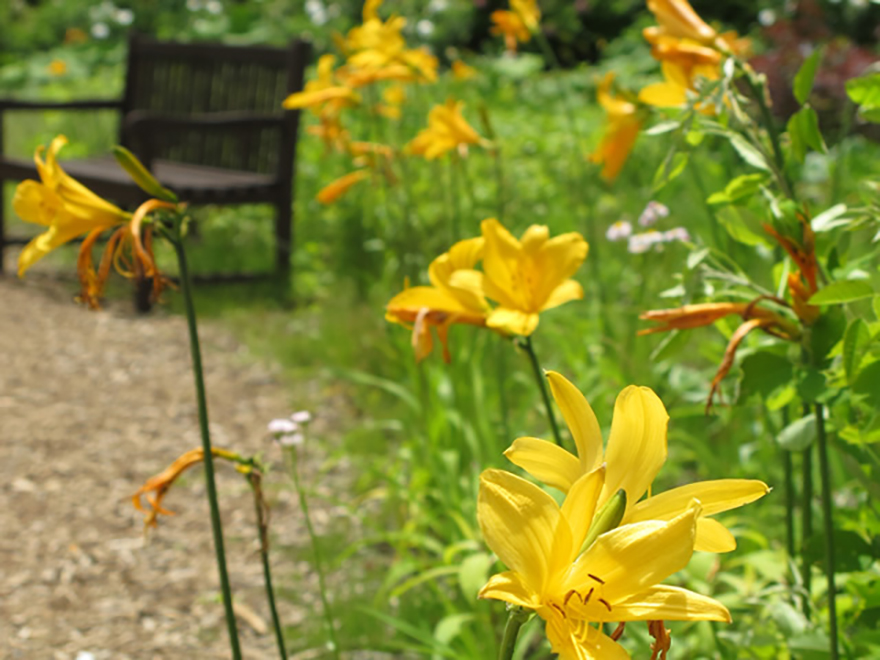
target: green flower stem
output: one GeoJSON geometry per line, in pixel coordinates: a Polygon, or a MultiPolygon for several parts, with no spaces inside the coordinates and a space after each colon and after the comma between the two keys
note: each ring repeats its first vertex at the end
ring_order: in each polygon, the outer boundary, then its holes
{"type": "Polygon", "coordinates": [[[827,584],[829,615],[830,649],[831,660],[839,659],[836,604],[835,567],[835,551],[831,485],[827,451],[827,439],[824,421],[824,406],[817,402],[814,407],[815,412],[820,476],[822,487],[822,502],[826,561],[825,565],[827,584]]]}
{"type": "Polygon", "coordinates": [[[561,447],[562,443],[560,432],[555,417],[552,407],[544,373],[541,368],[532,344],[531,336],[520,338],[519,344],[526,352],[530,360],[536,382],[541,393],[556,444],[561,447]]]}
{"type": "Polygon", "coordinates": [[[518,606],[510,606],[508,620],[506,624],[498,656],[499,660],[511,660],[516,646],[516,642],[521,628],[529,619],[532,616],[530,611],[518,606]]]}
{"type": "Polygon", "coordinates": [[[301,510],[303,515],[312,548],[315,568],[317,574],[320,594],[329,638],[332,649],[333,656],[336,660],[340,660],[340,652],[331,608],[328,600],[321,553],[317,538],[310,517],[306,493],[303,487],[299,476],[298,455],[296,446],[292,446],[287,453],[291,464],[290,470],[298,496],[301,510]]]}
{"type": "Polygon", "coordinates": [[[811,592],[811,567],[807,557],[807,545],[812,534],[812,503],[813,495],[812,472],[812,445],[803,451],[802,460],[802,503],[801,558],[802,583],[805,594],[803,605],[803,611],[806,618],[810,620],[811,606],[810,600],[811,592]]]}
{"type": "MultiPolygon", "coordinates": [[[[795,497],[793,478],[793,465],[791,452],[782,448],[783,465],[784,471],[785,503],[786,547],[789,560],[793,559],[795,555],[794,520],[795,497]]],[[[782,428],[787,427],[790,422],[790,416],[788,407],[784,407],[782,411],[782,428]]]]}
{"type": "Polygon", "coordinates": [[[175,251],[179,267],[180,285],[183,295],[189,332],[190,346],[197,401],[198,413],[204,459],[205,474],[213,538],[223,603],[233,660],[241,660],[241,653],[225,556],[223,535],[215,480],[212,448],[209,431],[207,406],[196,315],[192,294],[192,287],[181,232],[182,219],[178,217],[175,221],[175,234],[171,241],[175,251]]]}
{"type": "Polygon", "coordinates": [[[266,595],[271,614],[280,657],[283,660],[288,659],[280,618],[277,611],[269,557],[268,524],[267,507],[262,495],[262,474],[256,470],[252,470],[247,477],[253,491],[260,547],[260,553],[262,562],[266,595]]]}
{"type": "Polygon", "coordinates": [[[766,100],[767,89],[766,84],[757,80],[753,71],[741,66],[740,69],[745,73],[744,78],[753,96],[758,104],[763,123],[769,135],[774,156],[776,173],[784,192],[791,199],[795,201],[794,187],[788,177],[785,166],[785,160],[777,127],[766,100]]]}

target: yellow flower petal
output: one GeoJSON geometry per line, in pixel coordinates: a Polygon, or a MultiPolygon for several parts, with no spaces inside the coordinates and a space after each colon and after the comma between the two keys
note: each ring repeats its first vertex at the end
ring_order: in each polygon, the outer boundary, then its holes
{"type": "Polygon", "coordinates": [[[479,524],[487,544],[504,564],[521,576],[522,584],[533,592],[542,593],[553,572],[560,567],[555,565],[559,557],[569,558],[571,554],[571,532],[556,503],[552,497],[535,485],[508,472],[492,469],[481,473],[477,513],[479,524]]]}
{"type": "Polygon", "coordinates": [[[721,523],[714,519],[703,517],[698,519],[695,541],[694,550],[699,551],[717,553],[723,553],[730,552],[736,549],[737,542],[735,538],[727,528],[721,523]]]}
{"type": "Polygon", "coordinates": [[[562,513],[568,522],[572,533],[572,544],[573,555],[570,559],[571,562],[576,558],[587,535],[595,514],[599,495],[603,486],[605,477],[605,468],[602,466],[578,479],[571,487],[562,504],[562,513]]]}
{"type": "MultiPolygon", "coordinates": [[[[697,517],[701,514],[697,503],[689,511],[668,522],[651,521],[622,526],[604,534],[576,561],[566,582],[566,588],[586,592],[585,587],[596,587],[602,594],[602,598],[612,605],[636,595],[685,567],[692,556],[697,517]],[[604,583],[598,587],[596,577],[604,583]]],[[[597,599],[584,603],[570,603],[587,620],[616,620],[613,613],[609,616],[605,607],[597,599]]]]}
{"type": "Polygon", "coordinates": [[[579,468],[581,473],[591,472],[601,464],[603,453],[603,443],[600,426],[592,409],[584,396],[573,384],[560,374],[550,370],[547,375],[552,395],[562,414],[576,444],[579,461],[579,468]]]}
{"type": "Polygon", "coordinates": [[[523,437],[515,440],[511,446],[503,454],[513,463],[547,485],[567,493],[572,486],[584,473],[576,457],[564,449],[552,442],[530,437],[523,437]]]}
{"type": "Polygon", "coordinates": [[[25,180],[16,187],[12,202],[13,210],[21,219],[31,223],[49,226],[58,210],[62,205],[60,198],[50,189],[46,186],[33,180],[25,180]]]}
{"type": "Polygon", "coordinates": [[[605,455],[608,470],[605,488],[600,499],[600,505],[620,489],[624,489],[627,495],[628,509],[642,497],[667,458],[667,426],[669,417],[663,404],[651,389],[644,387],[629,386],[620,393],[615,403],[611,429],[605,455]]]}
{"type": "Polygon", "coordinates": [[[484,599],[494,599],[503,601],[530,609],[536,609],[540,604],[540,600],[537,594],[522,582],[518,573],[508,571],[491,576],[487,584],[483,586],[479,593],[478,597],[484,599]]]}
{"type": "Polygon", "coordinates": [[[528,336],[532,334],[538,325],[539,317],[538,313],[529,313],[514,309],[507,309],[499,308],[492,311],[487,318],[486,325],[491,328],[510,334],[524,336],[528,336]]]}
{"type": "Polygon", "coordinates": [[[713,599],[688,590],[672,586],[658,585],[645,590],[636,596],[621,603],[615,603],[613,609],[614,620],[621,621],[656,620],[685,621],[720,621],[730,623],[731,619],[728,609],[721,603],[713,599]]]}
{"type": "Polygon", "coordinates": [[[771,491],[765,483],[757,480],[735,479],[721,479],[694,483],[671,489],[653,496],[635,505],[626,517],[627,522],[634,522],[644,520],[668,520],[684,511],[693,499],[698,499],[703,507],[703,515],[708,516],[739,507],[757,500],[771,491]]]}
{"type": "Polygon", "coordinates": [[[668,107],[679,107],[685,105],[687,101],[686,88],[667,82],[649,84],[638,93],[638,99],[643,103],[657,107],[665,108],[668,107]]]}

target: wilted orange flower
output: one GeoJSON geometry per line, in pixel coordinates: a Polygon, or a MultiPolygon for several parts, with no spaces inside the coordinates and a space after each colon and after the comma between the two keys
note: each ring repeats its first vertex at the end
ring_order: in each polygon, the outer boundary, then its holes
{"type": "MultiPolygon", "coordinates": [[[[165,470],[147,480],[132,497],[133,506],[139,511],[146,513],[145,520],[145,527],[156,527],[158,514],[169,515],[174,515],[174,513],[162,507],[162,500],[179,476],[190,467],[199,463],[204,459],[204,451],[201,447],[189,451],[180,456],[165,470]],[[149,510],[144,508],[141,499],[143,495],[149,505],[149,510]]],[[[214,448],[210,451],[214,457],[221,458],[240,464],[244,463],[244,459],[236,453],[218,448],[214,448]]]]}
{"type": "Polygon", "coordinates": [[[748,303],[707,303],[687,305],[678,308],[647,311],[641,315],[640,319],[658,322],[660,326],[639,330],[638,335],[644,335],[676,329],[690,329],[711,324],[723,317],[733,314],[741,315],[745,322],[734,332],[730,339],[720,366],[713,379],[706,407],[708,413],[721,382],[732,367],[736,351],[749,332],[759,328],[771,335],[790,341],[797,341],[801,335],[801,331],[796,325],[774,312],[758,306],[761,301],[767,299],[786,307],[786,303],[779,299],[762,296],[748,303]]]}
{"type": "Polygon", "coordinates": [[[420,155],[429,160],[435,159],[456,148],[460,150],[466,149],[467,145],[481,143],[481,137],[467,122],[461,113],[465,103],[449,98],[445,105],[437,105],[432,108],[428,117],[428,127],[420,132],[407,146],[407,151],[412,154],[420,155]]]}
{"type": "Polygon", "coordinates": [[[817,279],[819,270],[815,252],[815,235],[806,214],[797,213],[797,217],[802,227],[802,238],[798,241],[780,234],[768,224],[764,225],[765,230],[773,236],[786,251],[797,266],[797,270],[788,275],[788,282],[789,292],[792,297],[792,305],[799,318],[806,324],[813,324],[820,314],[819,307],[808,304],[808,300],[818,291],[818,284],[817,279]]]}
{"type": "Polygon", "coordinates": [[[615,74],[608,72],[599,87],[598,99],[607,114],[607,126],[600,145],[590,157],[591,162],[603,164],[601,175],[607,182],[615,180],[627,159],[642,126],[636,105],[622,98],[611,95],[610,90],[615,74]]]}

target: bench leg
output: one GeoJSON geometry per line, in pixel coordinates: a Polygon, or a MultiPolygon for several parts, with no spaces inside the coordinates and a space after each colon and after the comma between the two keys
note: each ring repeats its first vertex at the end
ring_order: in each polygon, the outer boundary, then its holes
{"type": "Polygon", "coordinates": [[[5,229],[5,198],[4,196],[5,180],[0,179],[0,276],[4,276],[4,270],[5,262],[4,260],[6,244],[5,229]]]}
{"type": "Polygon", "coordinates": [[[281,200],[276,204],[275,212],[276,268],[276,276],[283,289],[283,295],[292,302],[293,298],[292,267],[291,263],[293,248],[293,223],[292,200],[287,196],[282,196],[281,200]]]}

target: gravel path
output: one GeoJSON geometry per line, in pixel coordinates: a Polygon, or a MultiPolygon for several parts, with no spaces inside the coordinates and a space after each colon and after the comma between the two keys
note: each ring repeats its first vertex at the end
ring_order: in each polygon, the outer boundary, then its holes
{"type": "MultiPolygon", "coordinates": [[[[63,660],[229,658],[201,469],[193,468],[168,494],[164,504],[178,515],[160,520],[160,527],[144,539],[141,516],[131,505],[131,495],[145,479],[161,470],[182,452],[200,445],[184,319],[156,312],[147,317],[135,317],[129,304],[117,303],[110,311],[90,312],[74,304],[66,288],[38,272],[21,281],[9,276],[0,278],[0,625],[0,659],[63,660]]],[[[203,323],[201,330],[214,444],[249,454],[263,451],[278,463],[279,456],[263,434],[267,420],[290,413],[292,397],[266,365],[257,363],[224,329],[203,323]]],[[[239,611],[243,650],[247,659],[277,658],[265,602],[254,531],[253,504],[246,481],[226,464],[218,464],[218,480],[231,577],[239,611]]],[[[269,476],[275,579],[282,587],[297,584],[299,604],[280,603],[282,620],[288,625],[301,625],[307,612],[319,613],[309,564],[293,557],[309,556],[295,497],[280,469],[269,476]]],[[[344,514],[313,497],[312,513],[319,531],[344,514]]],[[[300,392],[314,402],[317,392],[300,392]]],[[[313,456],[305,469],[318,469],[313,456]]]]}

